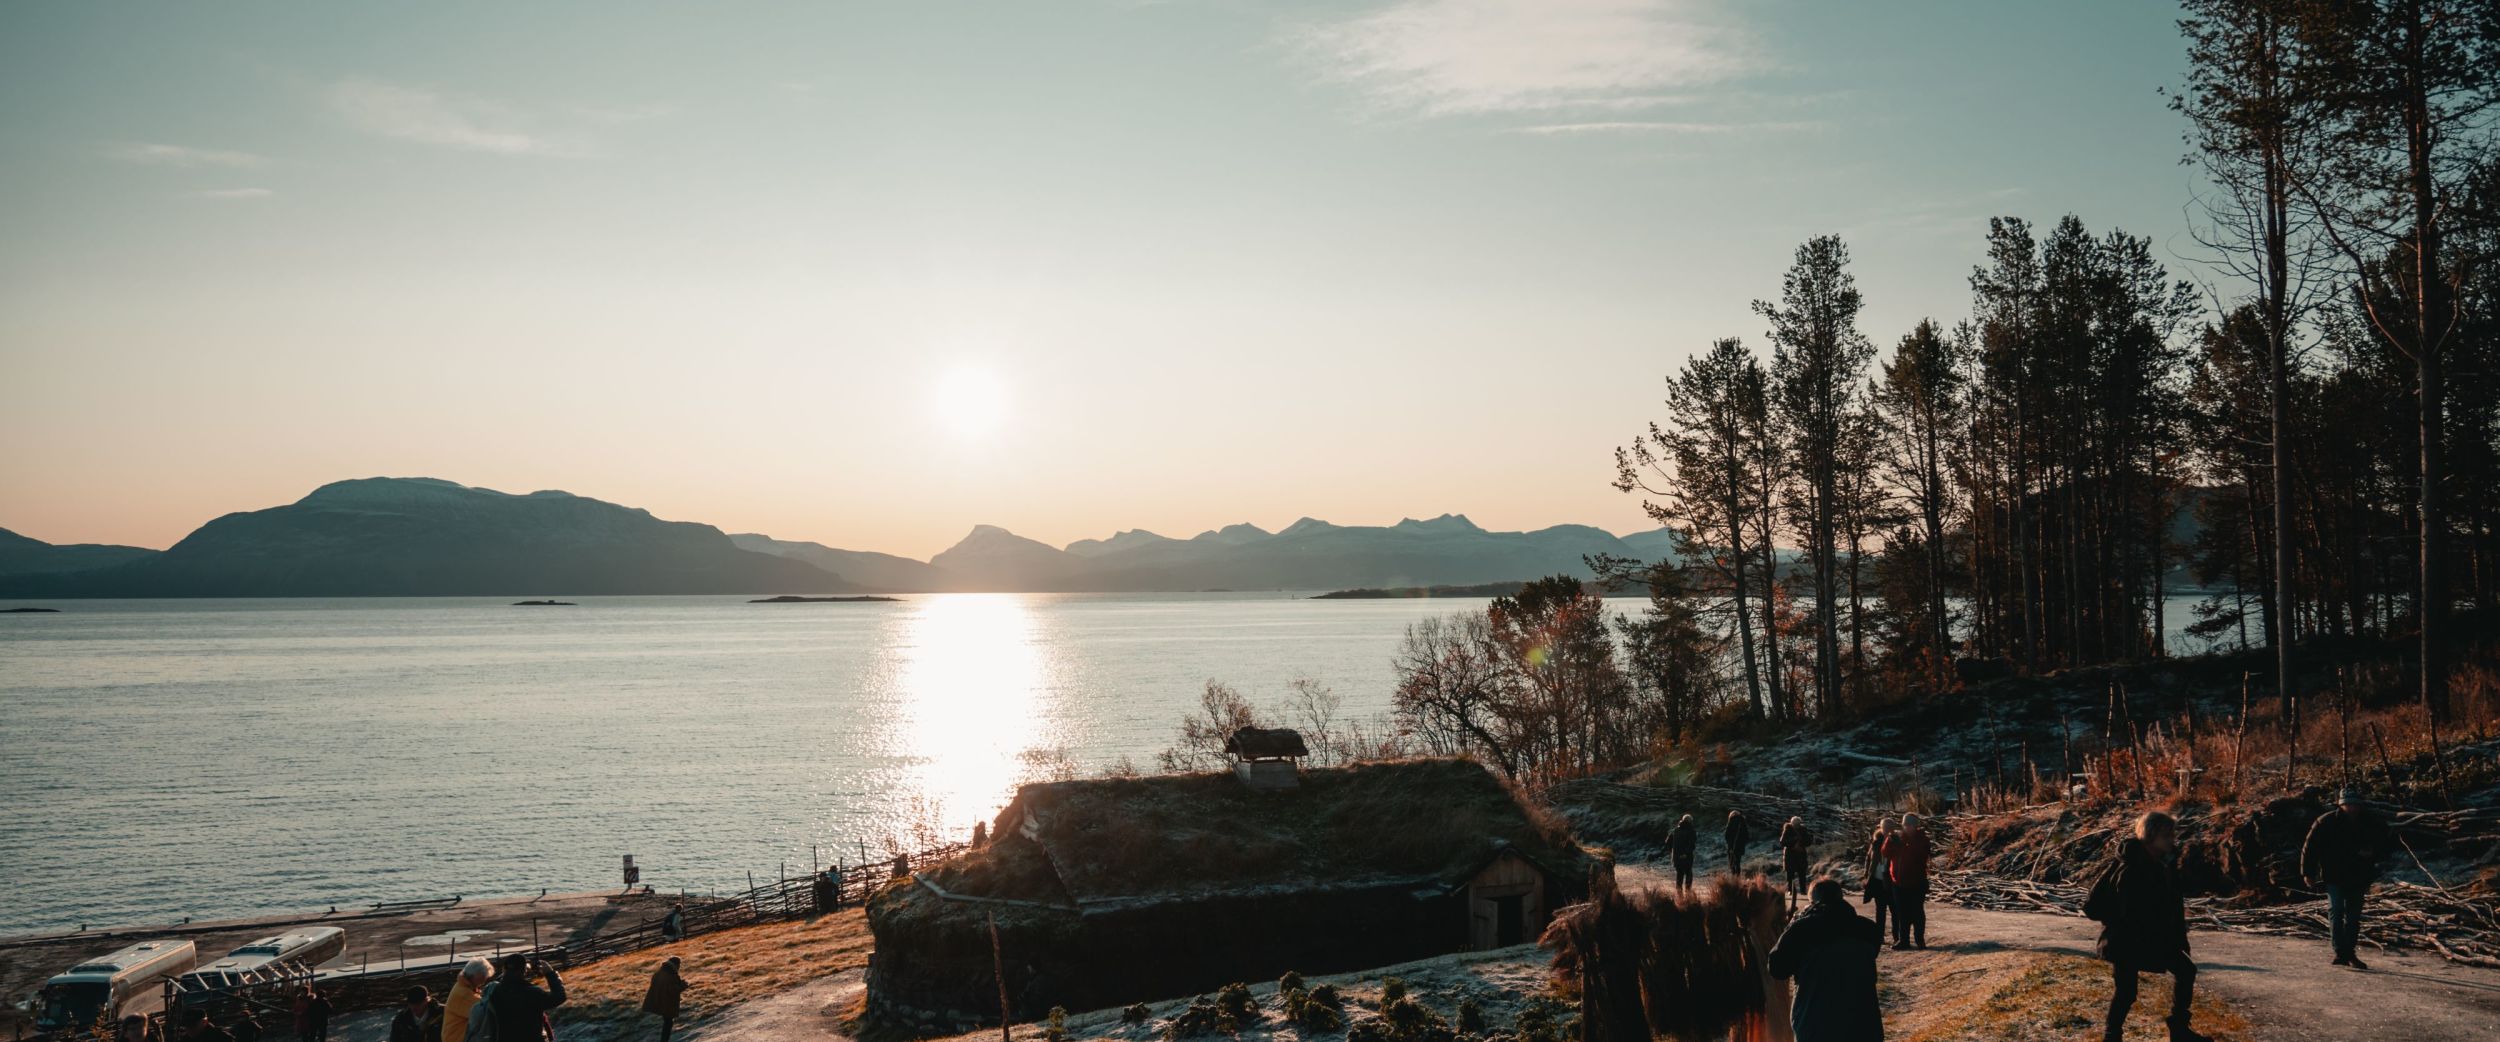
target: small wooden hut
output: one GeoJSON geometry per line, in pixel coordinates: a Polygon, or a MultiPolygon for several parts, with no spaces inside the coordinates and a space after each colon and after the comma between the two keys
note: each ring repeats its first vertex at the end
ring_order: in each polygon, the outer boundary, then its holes
{"type": "Polygon", "coordinates": [[[1186,995],[1293,970],[1323,974],[1535,940],[1554,911],[1585,891],[1588,859],[1557,820],[1522,804],[1484,767],[1462,760],[1416,760],[1301,771],[1290,789],[1261,788],[1232,773],[1098,779],[1025,785],[995,821],[990,845],[888,885],[868,902],[875,943],[868,976],[868,1012],[882,1021],[918,1031],[959,1030],[997,1022],[1001,988],[993,969],[992,923],[1012,1014],[1019,1019],[1038,1017],[1053,1006],[1086,1009],[1186,995]]]}

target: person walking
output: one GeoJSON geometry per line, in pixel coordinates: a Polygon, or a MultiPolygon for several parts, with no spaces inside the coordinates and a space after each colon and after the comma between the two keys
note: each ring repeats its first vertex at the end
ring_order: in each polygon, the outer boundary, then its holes
{"type": "Polygon", "coordinates": [[[1741,810],[1731,810],[1723,833],[1728,862],[1728,872],[1732,875],[1741,874],[1743,858],[1750,841],[1749,823],[1741,810]]]}
{"type": "Polygon", "coordinates": [[[472,958],[466,962],[445,996],[441,1017],[440,1042],[465,1042],[473,1010],[481,995],[482,990],[492,978],[493,968],[484,958],[472,958]]]}
{"type": "Polygon", "coordinates": [[[2124,1024],[2138,996],[2138,974],[2149,972],[2173,975],[2173,995],[2167,1022],[2170,1042],[2210,1042],[2189,1026],[2196,968],[2192,960],[2183,900],[2172,863],[2178,846],[2176,822],[2168,814],[2149,812],[2136,819],[2133,836],[2123,842],[2115,861],[2104,869],[2086,897],[2085,915],[2104,925],[2095,949],[2113,968],[2113,993],[2104,1028],[2104,1042],[2118,1042],[2124,1036],[2124,1024]]]}
{"type": "Polygon", "coordinates": [[[641,1004],[641,1010],[661,1018],[659,1042],[671,1042],[674,1022],[680,1013],[682,996],[687,986],[681,975],[679,957],[671,956],[662,962],[652,975],[641,1004]]]}
{"type": "MultiPolygon", "coordinates": [[[[566,1001],[565,985],[556,970],[545,962],[520,953],[503,956],[499,966],[499,973],[482,999],[483,1015],[491,1018],[495,1042],[551,1042],[552,1034],[549,1012],[566,1001]],[[534,969],[547,981],[544,989],[532,983],[528,978],[534,969]]],[[[472,1020],[481,1015],[480,1010],[472,1009],[472,1020]]]]}
{"type": "Polygon", "coordinates": [[[1876,955],[1882,944],[1882,931],[1848,905],[1845,889],[1839,878],[1825,876],[1812,882],[1807,909],[1784,930],[1768,956],[1768,970],[1774,977],[1796,981],[1790,1016],[1796,1042],[1881,1042],[1883,1032],[1877,993],[1876,955]]]}
{"type": "Polygon", "coordinates": [[[2367,806],[2358,790],[2348,787],[2339,792],[2338,807],[2316,818],[2303,843],[2299,860],[2302,877],[2312,886],[2322,886],[2327,895],[2334,965],[2368,969],[2356,953],[2366,892],[2378,877],[2380,860],[2391,831],[2367,806]]]}
{"type": "Polygon", "coordinates": [[[1778,841],[1782,852],[1786,888],[1788,892],[1790,911],[1794,912],[1800,898],[1807,890],[1812,836],[1803,823],[1801,816],[1792,816],[1782,827],[1778,841]]]}
{"type": "Polygon", "coordinates": [[[389,1028],[388,1042],[426,1042],[430,1035],[439,1039],[444,1008],[441,1003],[435,1002],[429,990],[421,985],[413,985],[405,991],[400,1009],[394,1016],[389,1028]]]}
{"type": "Polygon", "coordinates": [[[1879,818],[1867,845],[1865,900],[1873,906],[1874,912],[1873,920],[1877,927],[1879,936],[1886,935],[1885,926],[1890,903],[1890,890],[1883,848],[1892,831],[1891,818],[1879,818]]]}
{"type": "Polygon", "coordinates": [[[1928,871],[1932,848],[1921,817],[1915,813],[1902,815],[1902,828],[1885,840],[1883,849],[1889,896],[1892,905],[1894,946],[1896,950],[1926,948],[1924,904],[1929,884],[1928,871]]]}
{"type": "Polygon", "coordinates": [[[1677,890],[1691,890],[1697,839],[1697,831],[1692,814],[1683,814],[1667,836],[1667,843],[1674,869],[1677,890]]]}

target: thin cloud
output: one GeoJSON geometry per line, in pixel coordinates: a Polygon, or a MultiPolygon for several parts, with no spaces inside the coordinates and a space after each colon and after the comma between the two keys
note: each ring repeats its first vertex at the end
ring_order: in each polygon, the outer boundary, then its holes
{"type": "Polygon", "coordinates": [[[512,108],[489,101],[367,79],[353,78],[336,82],[324,90],[324,99],[331,111],[356,129],[378,136],[460,150],[515,155],[578,155],[576,147],[527,129],[528,117],[512,108]]]}
{"type": "Polygon", "coordinates": [[[213,167],[228,168],[259,167],[269,162],[264,156],[242,151],[204,148],[152,142],[117,142],[106,147],[106,154],[113,159],[134,164],[191,168],[213,167]]]}
{"type": "Polygon", "coordinates": [[[1511,128],[1509,132],[1535,135],[1630,134],[1672,134],[1715,135],[1751,132],[1792,132],[1824,129],[1825,124],[1818,121],[1742,122],[1649,121],[1593,121],[1587,122],[1535,125],[1511,128]]]}
{"type": "Polygon", "coordinates": [[[1319,62],[1326,77],[1356,85],[1384,109],[1434,116],[1531,112],[1578,108],[1616,111],[1683,102],[1680,91],[1722,83],[1759,71],[1764,66],[1750,35],[1714,0],[1399,0],[1370,13],[1304,30],[1299,41],[1319,62]]]}
{"type": "Polygon", "coordinates": [[[271,189],[255,187],[203,189],[186,192],[186,196],[191,198],[216,201],[244,201],[269,199],[277,194],[271,189]]]}

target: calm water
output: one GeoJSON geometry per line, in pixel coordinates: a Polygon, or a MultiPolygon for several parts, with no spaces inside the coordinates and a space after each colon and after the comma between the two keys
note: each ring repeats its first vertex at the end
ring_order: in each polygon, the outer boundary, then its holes
{"type": "Polygon", "coordinates": [[[514,608],[499,600],[67,602],[63,614],[0,617],[0,931],[232,915],[456,894],[485,895],[616,886],[619,854],[632,853],[661,889],[728,890],[810,862],[811,844],[848,862],[925,822],[963,833],[1060,757],[1097,769],[1127,756],[1148,768],[1210,677],[1275,702],[1297,676],[1331,685],[1356,717],[1386,712],[1395,642],[1409,621],[1471,602],[1317,601],[1262,595],[954,595],[883,604],[747,605],[739,598],[592,598],[573,608],[514,608]]]}
{"type": "MultiPolygon", "coordinates": [[[[592,598],[573,608],[517,608],[489,599],[64,602],[64,614],[0,617],[0,932],[222,916],[450,895],[490,895],[617,886],[619,854],[632,853],[661,889],[731,890],[820,856],[854,863],[919,827],[959,836],[1000,807],[1016,785],[1067,763],[1092,771],[1128,758],[1148,769],[1208,679],[1221,679],[1270,704],[1298,677],[1332,686],[1354,719],[1386,713],[1395,643],[1409,622],[1478,601],[1309,601],[1276,594],[1199,595],[947,595],[883,604],[748,605],[740,598],[592,598]]],[[[2171,604],[2171,626],[2187,622],[2185,597],[2171,604]]]]}

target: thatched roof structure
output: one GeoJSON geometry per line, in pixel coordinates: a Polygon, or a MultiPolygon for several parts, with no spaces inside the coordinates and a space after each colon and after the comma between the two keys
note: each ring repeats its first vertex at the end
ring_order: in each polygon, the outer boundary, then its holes
{"type": "Polygon", "coordinates": [[[1391,885],[1421,888],[1461,884],[1506,849],[1566,878],[1584,875],[1586,861],[1560,821],[1519,801],[1498,779],[1473,761],[1426,759],[1309,770],[1296,790],[1269,791],[1249,789],[1229,774],[1110,778],[1026,784],[997,820],[991,846],[921,874],[947,894],[1023,900],[1082,909],[1196,898],[1249,891],[1294,891],[1391,885]]]}
{"type": "Polygon", "coordinates": [[[1497,863],[1528,866],[1547,883],[1547,908],[1574,896],[1586,881],[1588,860],[1559,820],[1523,802],[1479,764],[1459,760],[1417,760],[1309,770],[1294,790],[1256,790],[1229,773],[1098,779],[1025,785],[998,817],[988,845],[889,885],[869,901],[869,920],[879,940],[869,979],[872,1013],[969,1024],[997,1011],[988,924],[994,920],[1003,940],[1014,1003],[1025,1011],[1131,1001],[1293,970],[1328,972],[1458,950],[1468,945],[1467,895],[1471,882],[1497,863]]]}
{"type": "Polygon", "coordinates": [[[1298,731],[1288,728],[1264,728],[1246,727],[1236,730],[1227,740],[1223,752],[1244,760],[1297,759],[1308,757],[1309,753],[1304,741],[1298,731]]]}

